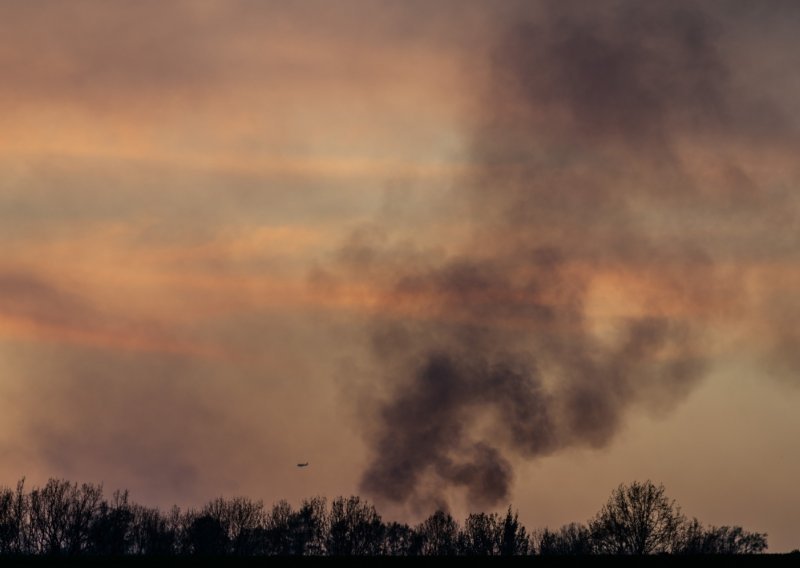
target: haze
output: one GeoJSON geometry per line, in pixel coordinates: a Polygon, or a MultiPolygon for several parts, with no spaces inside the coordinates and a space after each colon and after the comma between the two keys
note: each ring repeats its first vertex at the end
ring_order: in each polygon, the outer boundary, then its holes
{"type": "Polygon", "coordinates": [[[793,2],[507,2],[134,2],[1,0],[0,16],[0,482],[12,486],[22,475],[35,484],[53,476],[129,489],[140,504],[195,506],[221,494],[265,499],[361,494],[388,517],[414,521],[440,505],[461,511],[515,506],[529,528],[588,519],[621,481],[652,479],[662,483],[688,514],[711,524],[736,524],[769,534],[771,552],[800,547],[800,412],[799,251],[800,8],[793,2]]]}

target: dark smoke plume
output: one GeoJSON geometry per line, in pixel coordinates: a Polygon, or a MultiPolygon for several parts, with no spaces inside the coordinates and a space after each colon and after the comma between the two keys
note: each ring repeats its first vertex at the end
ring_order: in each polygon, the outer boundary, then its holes
{"type": "Polygon", "coordinates": [[[704,13],[679,3],[617,3],[585,15],[567,8],[545,10],[532,19],[521,15],[501,33],[491,57],[492,71],[482,97],[482,113],[474,123],[473,174],[459,182],[450,206],[455,222],[470,228],[461,242],[442,242],[436,251],[374,233],[357,233],[341,253],[344,267],[386,298],[386,313],[372,323],[374,350],[383,376],[369,387],[376,391],[377,411],[366,418],[374,458],[362,476],[362,490],[379,499],[424,506],[446,502],[451,487],[463,490],[471,504],[497,504],[508,495],[514,457],[537,458],[570,447],[607,445],[618,430],[628,409],[638,404],[665,412],[687,395],[703,374],[702,329],[674,306],[701,310],[736,292],[723,287],[710,252],[695,239],[666,239],[644,212],[656,210],[662,223],[717,206],[716,199],[682,164],[676,148],[687,137],[745,137],[755,118],[742,118],[742,102],[728,92],[729,69],[717,45],[718,25],[704,13]],[[643,274],[654,290],[647,298],[630,298],[643,309],[613,318],[606,329],[598,332],[589,313],[591,288],[597,274],[643,274]]]}

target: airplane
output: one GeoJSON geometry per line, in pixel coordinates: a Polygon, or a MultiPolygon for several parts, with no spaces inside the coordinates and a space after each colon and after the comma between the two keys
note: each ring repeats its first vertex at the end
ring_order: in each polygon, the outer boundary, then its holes
{"type": "Polygon", "coordinates": [[[306,463],[299,463],[298,462],[297,467],[301,468],[309,466],[309,462],[304,462],[306,463]]]}

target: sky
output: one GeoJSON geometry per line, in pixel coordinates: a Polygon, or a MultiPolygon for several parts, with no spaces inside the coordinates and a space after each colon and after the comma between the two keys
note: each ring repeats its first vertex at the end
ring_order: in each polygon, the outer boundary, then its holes
{"type": "Polygon", "coordinates": [[[386,518],[414,521],[443,506],[457,514],[515,506],[529,529],[588,520],[619,483],[651,478],[701,522],[767,532],[772,552],[800,548],[800,412],[800,299],[800,164],[799,9],[795,2],[437,2],[47,1],[0,1],[0,484],[63,477],[129,489],[136,502],[194,507],[219,495],[298,503],[303,497],[360,494],[375,503],[386,518]]]}

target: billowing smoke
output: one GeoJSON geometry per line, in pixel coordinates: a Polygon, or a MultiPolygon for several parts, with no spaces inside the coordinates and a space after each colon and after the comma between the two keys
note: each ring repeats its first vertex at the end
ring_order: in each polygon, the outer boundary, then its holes
{"type": "MultiPolygon", "coordinates": [[[[737,309],[740,291],[720,275],[713,246],[690,228],[685,234],[675,228],[730,199],[728,183],[722,195],[686,164],[684,156],[693,141],[756,136],[761,118],[748,114],[746,96],[730,94],[729,68],[718,45],[719,24],[697,9],[674,3],[621,3],[592,9],[581,3],[580,12],[554,6],[531,15],[520,13],[497,36],[484,86],[476,90],[480,110],[474,118],[470,174],[458,180],[448,202],[452,229],[432,248],[381,230],[357,232],[343,249],[341,263],[377,296],[382,313],[370,326],[378,374],[367,386],[377,409],[364,417],[373,456],[362,478],[362,489],[376,498],[420,507],[446,503],[453,491],[463,491],[472,505],[496,505],[509,494],[513,459],[541,457],[569,447],[602,447],[611,441],[629,409],[637,405],[656,412],[668,411],[697,385],[706,367],[703,328],[691,314],[737,309]]],[[[746,178],[731,161],[715,165],[746,178]]]]}

